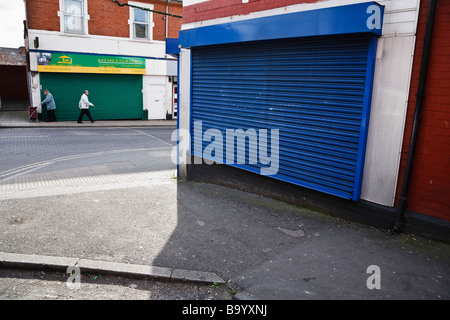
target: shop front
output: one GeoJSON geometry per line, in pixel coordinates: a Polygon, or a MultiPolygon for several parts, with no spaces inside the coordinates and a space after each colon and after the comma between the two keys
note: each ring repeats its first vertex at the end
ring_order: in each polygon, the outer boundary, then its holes
{"type": "MultiPolygon", "coordinates": [[[[43,90],[48,89],[53,95],[57,105],[56,116],[58,121],[76,121],[79,114],[78,102],[85,89],[89,91],[89,99],[96,105],[90,109],[95,120],[119,120],[142,119],[143,115],[143,76],[145,72],[145,58],[112,56],[102,55],[61,52],[41,52],[37,54],[38,68],[42,99],[44,99],[43,90]]],[[[42,120],[46,120],[46,113],[45,106],[42,106],[42,120]]]]}

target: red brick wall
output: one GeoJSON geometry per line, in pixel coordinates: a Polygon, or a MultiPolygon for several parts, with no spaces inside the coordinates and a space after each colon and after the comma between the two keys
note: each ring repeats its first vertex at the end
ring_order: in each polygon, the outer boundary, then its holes
{"type": "MultiPolygon", "coordinates": [[[[183,22],[183,19],[179,18],[171,17],[169,15],[168,20],[169,27],[168,34],[168,38],[178,38],[179,36],[179,31],[181,30],[181,26],[183,22]]],[[[182,4],[177,5],[169,6],[169,13],[175,15],[182,16],[183,12],[183,8],[182,4]]]]}
{"type": "Polygon", "coordinates": [[[38,1],[32,0],[27,0],[26,4],[27,24],[29,29],[34,29],[52,31],[60,31],[60,19],[57,14],[59,7],[59,0],[42,0],[38,1]]]}
{"type": "MultiPolygon", "coordinates": [[[[450,221],[450,83],[450,1],[438,1],[430,53],[429,66],[426,83],[423,110],[419,131],[408,199],[408,209],[417,212],[450,221]]],[[[397,194],[397,200],[401,190],[412,128],[418,85],[428,7],[428,1],[422,1],[421,3],[411,84],[407,114],[397,194]]]]}
{"type": "MultiPolygon", "coordinates": [[[[130,37],[129,26],[128,22],[129,18],[129,6],[120,7],[111,0],[88,0],[88,13],[90,17],[88,29],[90,35],[95,35],[119,37],[130,37]]],[[[59,0],[27,0],[26,3],[28,28],[33,29],[53,31],[60,31],[60,19],[57,13],[59,10],[59,0]]],[[[153,13],[153,18],[154,25],[153,34],[153,39],[165,41],[166,15],[153,13]]],[[[179,29],[181,29],[182,19],[169,17],[169,28],[168,37],[177,38],[179,29]]],[[[166,12],[166,1],[148,0],[138,0],[137,2],[153,4],[156,11],[166,12]]],[[[169,13],[177,15],[182,15],[182,4],[171,2],[169,8],[169,13]]],[[[129,2],[124,0],[119,0],[120,4],[129,2]]]]}
{"type": "MultiPolygon", "coordinates": [[[[88,28],[89,34],[105,36],[124,37],[130,37],[129,26],[128,22],[129,16],[129,7],[125,6],[121,7],[109,0],[88,0],[88,13],[90,17],[88,28]]],[[[119,0],[121,4],[126,2],[119,0]]],[[[149,1],[141,1],[146,3],[149,1]]]]}
{"type": "Polygon", "coordinates": [[[266,10],[283,7],[296,4],[307,3],[314,3],[320,0],[251,0],[247,3],[242,3],[242,0],[210,0],[205,2],[200,3],[189,6],[183,8],[183,23],[188,23],[232,16],[237,15],[246,15],[252,12],[256,12],[266,10]]]}
{"type": "MultiPolygon", "coordinates": [[[[178,38],[178,33],[181,29],[182,19],[153,13],[153,21],[155,25],[153,32],[154,32],[154,40],[165,40],[166,19],[168,19],[168,28],[169,26],[168,34],[168,38],[178,38]]],[[[169,7],[168,13],[177,15],[182,16],[182,4],[171,3],[169,7]]],[[[146,1],[154,4],[154,10],[161,12],[166,12],[166,1],[146,1]]]]}

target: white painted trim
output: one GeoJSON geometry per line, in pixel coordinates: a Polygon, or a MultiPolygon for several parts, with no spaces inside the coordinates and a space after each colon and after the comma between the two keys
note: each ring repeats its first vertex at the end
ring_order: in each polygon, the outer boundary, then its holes
{"type": "Polygon", "coordinates": [[[77,36],[62,34],[56,31],[44,31],[29,29],[28,34],[29,47],[34,49],[33,42],[36,37],[39,37],[39,50],[46,51],[61,51],[99,54],[136,56],[154,58],[166,58],[164,41],[137,41],[127,38],[88,35],[88,36],[77,36]]]}
{"type": "MultiPolygon", "coordinates": [[[[153,74],[166,75],[166,60],[156,60],[151,58],[166,59],[165,48],[165,42],[161,41],[151,42],[133,41],[128,38],[121,38],[94,36],[77,37],[62,35],[58,32],[43,31],[37,30],[29,30],[28,33],[29,48],[33,48],[33,42],[35,37],[39,37],[40,45],[38,49],[41,51],[54,51],[80,53],[97,54],[120,56],[122,55],[129,56],[146,57],[146,74],[153,74]]],[[[37,71],[37,63],[36,52],[30,52],[30,67],[31,71],[37,71]]]]}
{"type": "Polygon", "coordinates": [[[178,99],[179,103],[178,114],[180,141],[178,142],[179,150],[179,176],[182,180],[187,178],[187,165],[190,161],[190,140],[187,136],[190,126],[190,90],[191,81],[190,83],[191,75],[191,51],[188,49],[181,49],[179,61],[180,65],[179,68],[178,91],[178,99]]]}
{"type": "Polygon", "coordinates": [[[56,31],[51,31],[35,29],[29,29],[30,34],[31,33],[56,36],[54,35],[65,37],[73,37],[91,39],[116,41],[138,42],[147,44],[165,44],[165,41],[157,40],[145,41],[133,39],[131,39],[127,37],[119,37],[107,36],[88,34],[90,35],[70,34],[63,33],[56,31]]]}

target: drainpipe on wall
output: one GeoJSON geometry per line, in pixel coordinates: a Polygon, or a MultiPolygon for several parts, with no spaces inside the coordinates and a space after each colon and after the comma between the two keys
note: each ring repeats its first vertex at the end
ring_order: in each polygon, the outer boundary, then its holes
{"type": "Polygon", "coordinates": [[[430,0],[428,10],[424,42],[418,86],[413,126],[411,136],[408,152],[406,167],[402,186],[399,204],[394,226],[394,232],[400,232],[404,221],[406,220],[406,215],[405,215],[408,193],[410,182],[413,162],[415,154],[415,150],[417,141],[418,131],[422,113],[422,108],[424,97],[425,84],[429,60],[429,54],[432,36],[437,0],[430,0]]]}
{"type": "Polygon", "coordinates": [[[170,1],[171,0],[166,0],[166,9],[165,24],[166,22],[165,31],[165,39],[169,38],[168,37],[168,9],[170,1]]]}

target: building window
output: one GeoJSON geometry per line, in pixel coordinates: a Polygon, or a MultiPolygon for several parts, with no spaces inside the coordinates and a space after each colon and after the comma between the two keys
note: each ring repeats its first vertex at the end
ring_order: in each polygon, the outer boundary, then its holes
{"type": "Polygon", "coordinates": [[[84,34],[84,9],[83,0],[64,0],[63,8],[63,14],[64,32],[69,33],[84,34]]]}
{"type": "Polygon", "coordinates": [[[139,39],[149,39],[149,12],[145,10],[136,8],[132,8],[134,9],[134,17],[133,26],[134,34],[134,38],[139,39]]]}
{"type": "Polygon", "coordinates": [[[130,7],[130,38],[138,40],[152,40],[152,28],[153,30],[152,12],[148,10],[153,10],[153,5],[130,1],[127,3],[133,5],[133,7],[130,7]]]}
{"type": "Polygon", "coordinates": [[[87,0],[59,0],[59,4],[60,10],[58,11],[58,15],[60,19],[60,28],[61,32],[65,34],[84,35],[88,34],[88,22],[90,18],[87,12],[87,0]]]}

